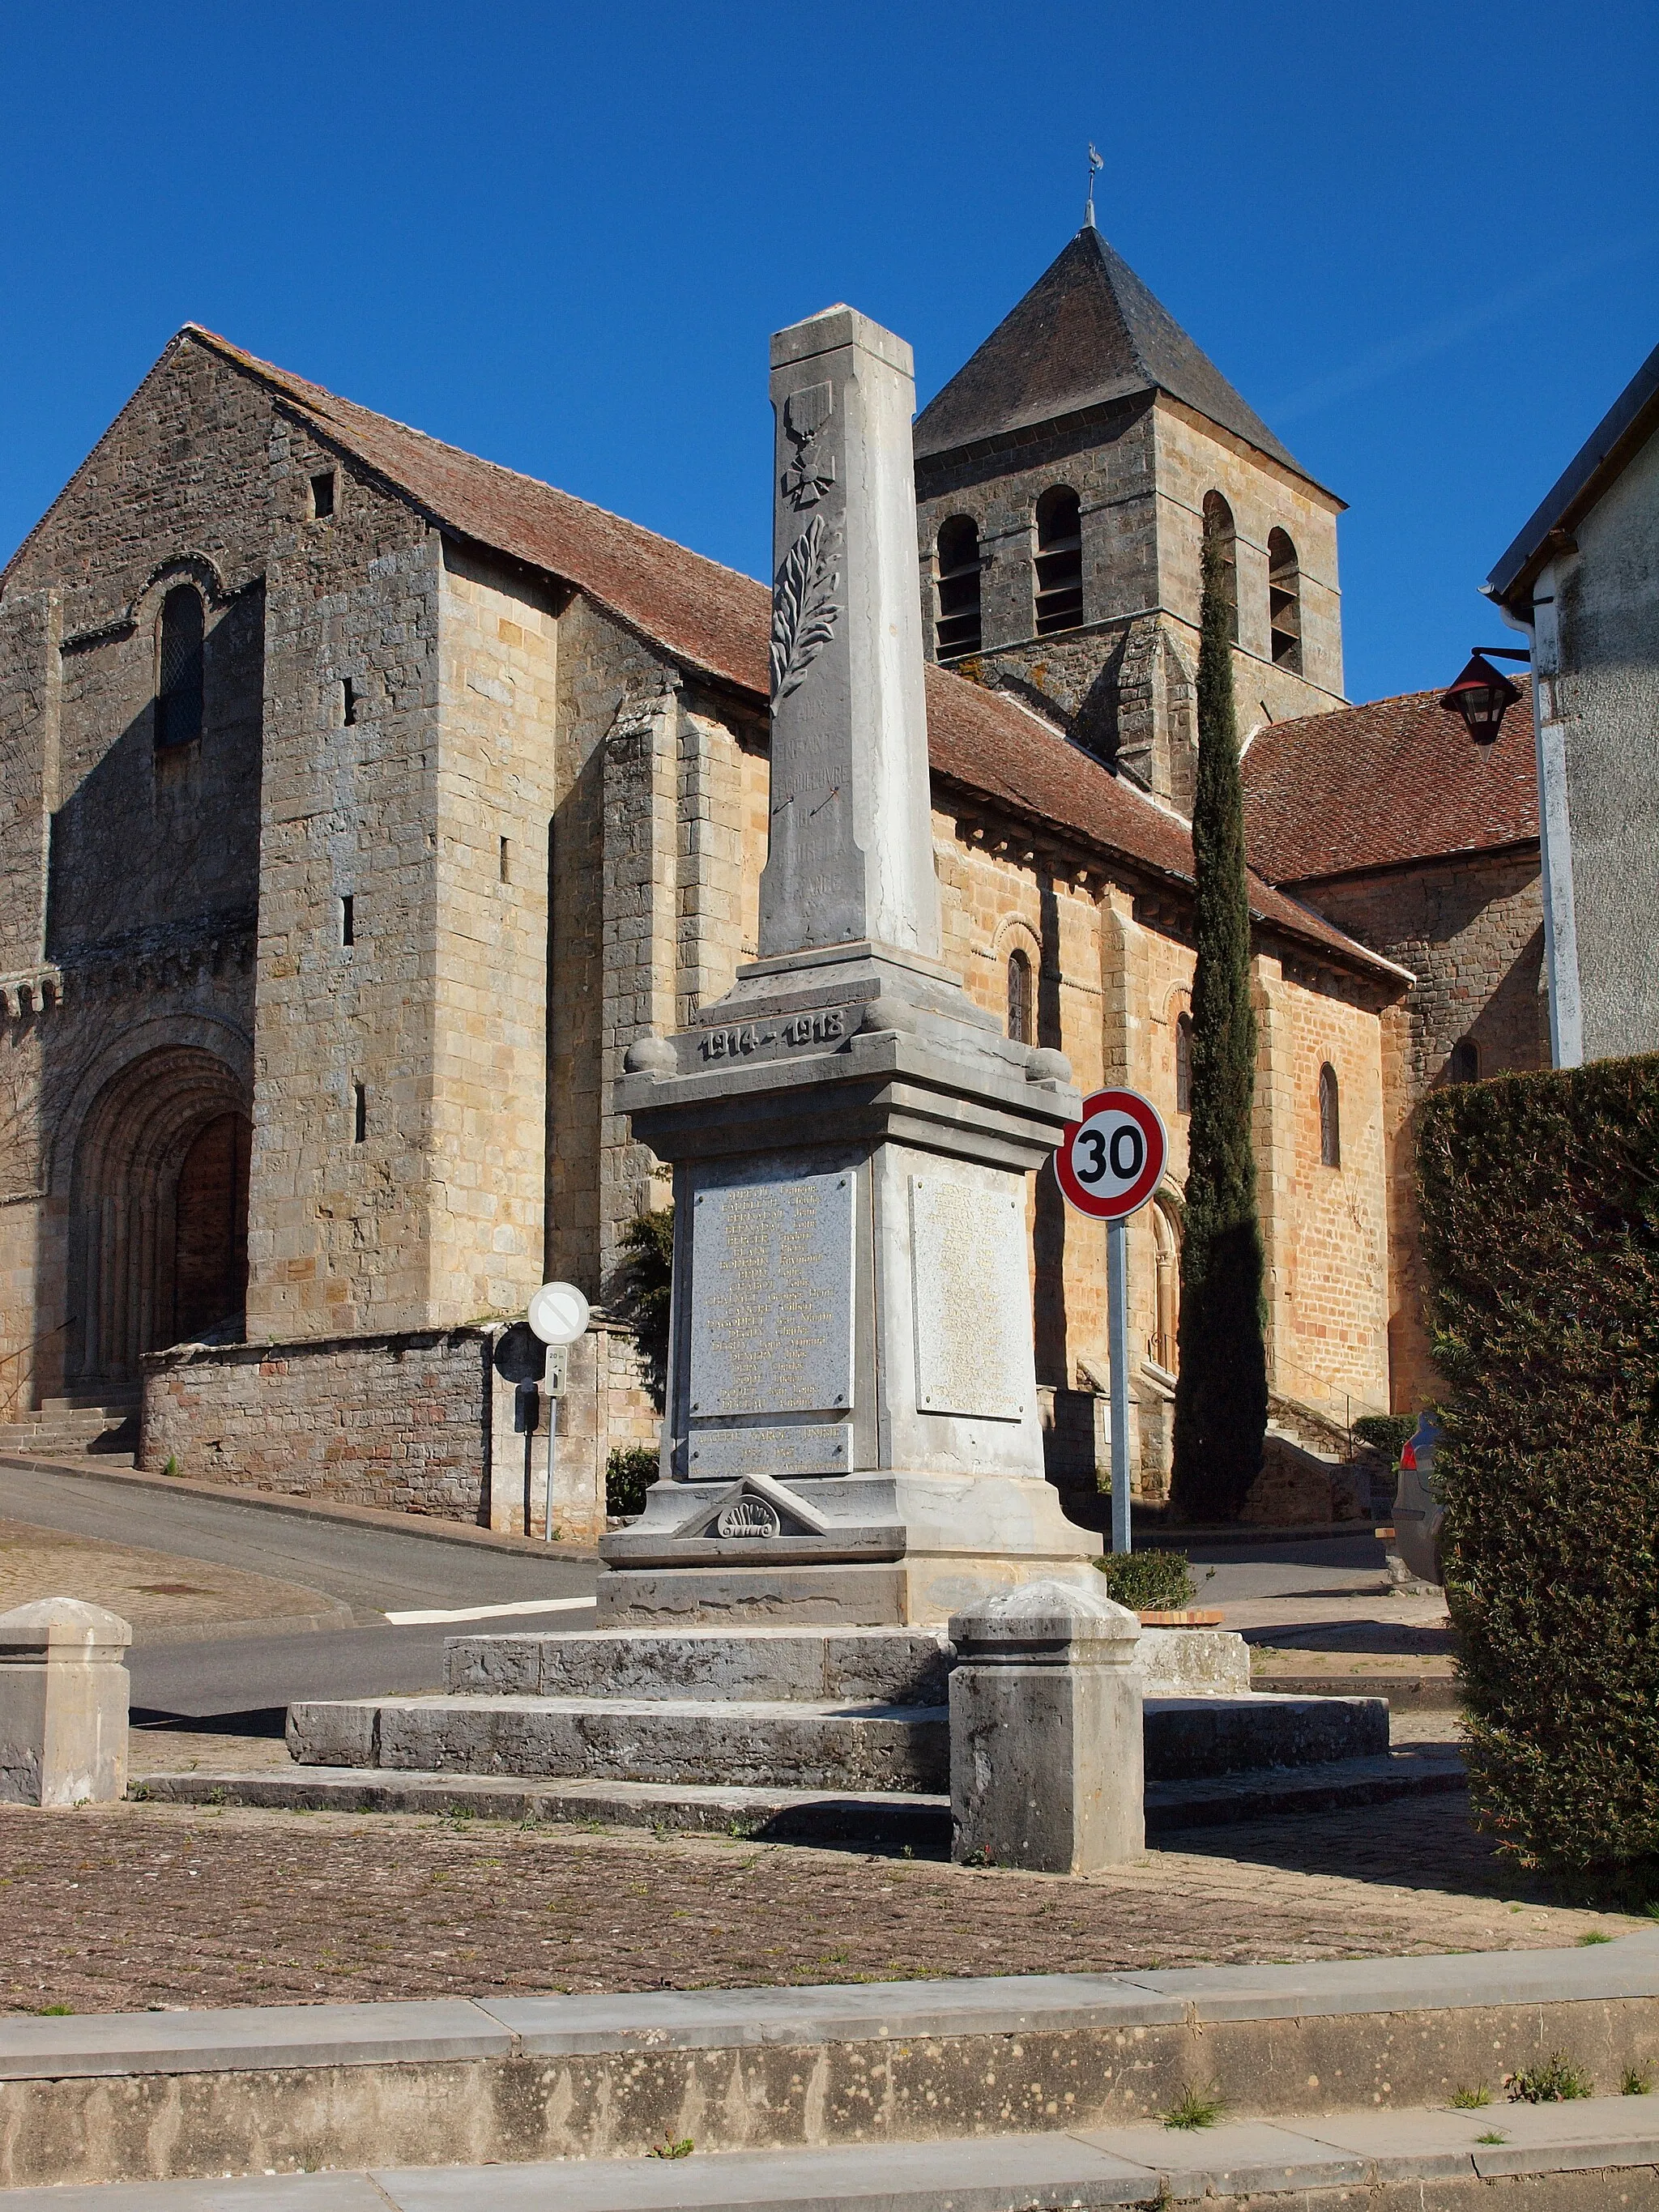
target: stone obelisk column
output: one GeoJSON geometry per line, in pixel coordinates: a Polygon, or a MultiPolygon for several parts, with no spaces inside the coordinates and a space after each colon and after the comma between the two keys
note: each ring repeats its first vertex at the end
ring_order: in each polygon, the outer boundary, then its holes
{"type": "Polygon", "coordinates": [[[1008,1041],[942,963],[932,836],[910,430],[914,390],[909,347],[850,308],[839,306],[775,336],[770,842],[761,890],[760,956],[687,1031],[632,1046],[617,1100],[638,1137],[674,1164],[677,1212],[672,1346],[661,1473],[641,1521],[601,1545],[600,1620],[619,1624],[788,1620],[863,1625],[939,1622],[976,1599],[1039,1575],[1090,1583],[1094,1539],[1066,1522],[1044,1478],[1034,1376],[1025,1188],[1079,1104],[1063,1057],[1008,1041]]]}

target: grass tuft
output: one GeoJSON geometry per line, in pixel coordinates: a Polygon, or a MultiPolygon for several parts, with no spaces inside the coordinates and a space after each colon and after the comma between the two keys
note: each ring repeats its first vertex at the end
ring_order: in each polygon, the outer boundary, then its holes
{"type": "Polygon", "coordinates": [[[1490,2105],[1492,2100],[1490,2090],[1483,2083],[1472,2087],[1462,2087],[1454,2092],[1449,2100],[1449,2108],[1460,2110],[1481,2108],[1490,2105]]]}
{"type": "Polygon", "coordinates": [[[1620,2094],[1626,2096],[1644,2096],[1652,2094],[1652,2079],[1649,2073],[1635,2068],[1626,2068],[1621,2075],[1620,2094]]]}
{"type": "Polygon", "coordinates": [[[1227,2110],[1228,2101],[1215,2084],[1206,2092],[1189,2085],[1183,2085],[1180,2096],[1160,2118],[1166,2129],[1192,2130],[1207,2128],[1217,2124],[1227,2110]]]}

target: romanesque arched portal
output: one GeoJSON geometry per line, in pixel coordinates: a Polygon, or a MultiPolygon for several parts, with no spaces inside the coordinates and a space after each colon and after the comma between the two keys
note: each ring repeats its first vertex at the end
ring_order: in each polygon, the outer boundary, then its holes
{"type": "Polygon", "coordinates": [[[249,1117],[242,1088],[232,1069],[210,1052],[180,1045],[155,1050],[133,1061],[106,1084],[88,1113],[75,1152],[70,1211],[70,1372],[81,1387],[134,1381],[146,1350],[239,1326],[246,1291],[249,1117]]]}

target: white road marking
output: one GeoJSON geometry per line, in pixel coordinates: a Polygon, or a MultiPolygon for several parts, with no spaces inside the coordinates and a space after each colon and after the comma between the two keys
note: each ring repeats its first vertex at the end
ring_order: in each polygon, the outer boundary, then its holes
{"type": "Polygon", "coordinates": [[[593,1607],[597,1600],[592,1595],[517,1601],[453,1610],[420,1609],[387,1612],[383,1617],[391,1625],[428,1625],[468,1621],[593,1607]]]}

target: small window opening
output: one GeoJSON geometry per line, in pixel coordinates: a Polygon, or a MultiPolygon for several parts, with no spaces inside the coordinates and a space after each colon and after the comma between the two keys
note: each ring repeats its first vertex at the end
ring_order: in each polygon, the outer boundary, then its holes
{"type": "Polygon", "coordinates": [[[511,882],[510,865],[510,843],[508,838],[504,836],[500,838],[499,860],[499,880],[505,884],[511,882]]]}
{"type": "Polygon", "coordinates": [[[1319,1100],[1322,1166],[1333,1169],[1340,1169],[1341,1151],[1339,1085],[1334,1069],[1327,1062],[1322,1066],[1319,1080],[1319,1100]]]}
{"type": "Polygon", "coordinates": [[[1272,660],[1277,665],[1300,674],[1302,668],[1302,649],[1298,558],[1292,541],[1284,530],[1275,527],[1268,536],[1270,636],[1272,660]]]}
{"type": "Polygon", "coordinates": [[[1187,1114],[1191,1112],[1192,1093],[1192,1021],[1190,1013],[1183,1012],[1178,1018],[1176,1028],[1176,1105],[1177,1113],[1187,1114]]]}
{"type": "Polygon", "coordinates": [[[204,612],[201,596],[192,586],[181,585],[168,590],[162,603],[160,627],[159,675],[156,700],[155,742],[159,749],[185,744],[201,738],[203,726],[204,612]]]}
{"type": "Polygon", "coordinates": [[[979,535],[976,524],[969,517],[952,517],[940,527],[938,540],[938,611],[936,625],[937,653],[942,660],[978,652],[981,643],[981,573],[979,535]]]}
{"type": "Polygon", "coordinates": [[[354,1085],[354,1143],[360,1145],[366,1141],[367,1129],[367,1100],[365,1085],[359,1081],[354,1085]]]}
{"type": "Polygon", "coordinates": [[[331,470],[311,476],[310,482],[313,518],[319,520],[332,518],[336,510],[336,472],[331,470]]]}
{"type": "Polygon", "coordinates": [[[1082,563],[1079,497],[1066,487],[1054,487],[1044,492],[1037,501],[1036,514],[1036,629],[1040,636],[1078,626],[1083,619],[1082,563]]]}
{"type": "Polygon", "coordinates": [[[1233,514],[1228,502],[1218,491],[1212,490],[1205,495],[1202,510],[1204,538],[1218,545],[1223,561],[1225,592],[1229,611],[1229,635],[1235,643],[1238,635],[1237,568],[1237,536],[1233,514]]]}
{"type": "Polygon", "coordinates": [[[347,677],[340,679],[341,722],[343,726],[352,726],[358,720],[359,695],[352,678],[347,677]]]}
{"type": "Polygon", "coordinates": [[[1465,1084],[1480,1079],[1480,1049],[1473,1039],[1465,1037],[1455,1043],[1449,1057],[1447,1070],[1448,1081],[1453,1084],[1465,1084]]]}
{"type": "Polygon", "coordinates": [[[355,944],[355,899],[353,895],[343,895],[340,899],[341,921],[341,943],[348,948],[355,944]]]}
{"type": "Polygon", "coordinates": [[[1034,1009],[1031,966],[1028,957],[1023,950],[1015,950],[1009,958],[1007,972],[1007,1034],[1012,1041],[1028,1045],[1034,1042],[1034,1009]]]}

